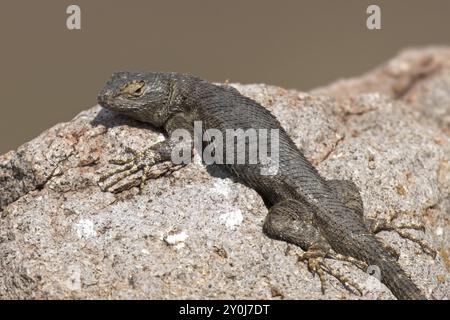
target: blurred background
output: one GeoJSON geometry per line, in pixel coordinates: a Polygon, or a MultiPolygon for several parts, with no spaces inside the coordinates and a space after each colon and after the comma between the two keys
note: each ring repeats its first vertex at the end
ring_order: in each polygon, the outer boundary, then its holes
{"type": "Polygon", "coordinates": [[[38,1],[2,0],[0,4],[0,67],[1,114],[0,119],[0,155],[15,148],[56,123],[70,120],[79,112],[96,104],[96,95],[112,72],[118,70],[160,70],[193,73],[215,82],[266,83],[305,91],[314,87],[324,85],[339,78],[355,76],[365,72],[388,59],[404,48],[440,44],[450,44],[450,0],[390,0],[382,1],[350,0],[248,0],[244,1],[170,0],[147,1],[133,0],[122,1],[104,0],[42,0],[38,1]],[[367,30],[366,25],[366,9],[371,3],[381,6],[382,30],[367,30]],[[72,3],[81,7],[81,30],[68,30],[66,26],[66,9],[72,3]]]}

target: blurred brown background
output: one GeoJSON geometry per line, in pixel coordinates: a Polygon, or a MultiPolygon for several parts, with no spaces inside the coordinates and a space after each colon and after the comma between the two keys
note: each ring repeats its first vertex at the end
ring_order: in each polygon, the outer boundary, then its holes
{"type": "Polygon", "coordinates": [[[56,123],[69,120],[79,112],[96,104],[96,95],[110,74],[116,70],[163,70],[193,73],[214,81],[225,81],[248,83],[265,83],[303,90],[328,83],[338,78],[358,75],[386,60],[402,48],[432,44],[450,44],[450,0],[389,0],[385,1],[347,0],[210,1],[204,0],[174,1],[170,0],[150,1],[129,0],[125,1],[99,0],[42,0],[38,1],[2,0],[0,4],[1,65],[0,79],[1,105],[0,128],[0,154],[17,147],[56,123]],[[382,11],[382,30],[372,32],[366,28],[366,9],[369,4],[379,4],[382,11]],[[66,7],[74,3],[81,7],[82,31],[69,31],[66,27],[66,7]]]}

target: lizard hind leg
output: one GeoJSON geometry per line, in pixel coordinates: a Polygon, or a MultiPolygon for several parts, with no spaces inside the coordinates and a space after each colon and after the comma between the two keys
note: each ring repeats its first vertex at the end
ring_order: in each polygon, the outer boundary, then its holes
{"type": "MultiPolygon", "coordinates": [[[[353,181],[349,180],[329,180],[328,183],[331,188],[333,188],[343,202],[346,207],[350,209],[363,219],[363,221],[368,221],[368,219],[365,219],[364,216],[363,202],[360,193],[359,189],[353,181]]],[[[399,260],[399,253],[392,247],[386,244],[382,241],[380,241],[383,247],[395,260],[399,260]]],[[[368,228],[373,232],[370,222],[365,224],[370,226],[368,228]]]]}
{"type": "Polygon", "coordinates": [[[382,231],[392,231],[396,232],[399,236],[405,239],[409,240],[418,244],[423,252],[430,255],[434,258],[436,255],[436,251],[431,247],[423,240],[408,232],[405,230],[418,230],[424,232],[425,228],[423,224],[417,223],[395,223],[395,220],[399,217],[399,212],[396,212],[389,217],[384,219],[366,219],[369,229],[375,234],[376,234],[382,231]]]}
{"type": "Polygon", "coordinates": [[[263,232],[270,238],[287,242],[298,246],[305,251],[315,243],[324,240],[319,231],[314,225],[314,213],[305,205],[299,201],[289,199],[280,202],[270,208],[265,220],[263,227],[263,232]]]}
{"type": "MultiPolygon", "coordinates": [[[[360,216],[365,222],[371,232],[376,234],[382,231],[395,231],[402,237],[410,240],[419,244],[423,251],[431,255],[435,255],[435,251],[422,241],[413,235],[404,231],[407,229],[423,230],[423,226],[418,224],[409,224],[395,225],[391,222],[399,216],[396,214],[387,219],[368,219],[363,217],[363,202],[358,188],[355,183],[350,180],[329,180],[328,183],[331,188],[333,188],[342,201],[345,206],[360,216]]],[[[398,260],[400,255],[393,247],[380,241],[384,249],[396,260],[398,260]]]]}
{"type": "Polygon", "coordinates": [[[317,274],[321,283],[321,289],[324,294],[326,283],[326,273],[335,278],[345,286],[348,290],[355,289],[360,296],[362,291],[358,284],[343,275],[338,271],[327,264],[324,258],[331,258],[352,263],[361,268],[356,259],[336,254],[332,254],[330,246],[320,232],[314,225],[314,216],[312,208],[300,201],[291,199],[282,201],[270,208],[269,212],[265,220],[263,228],[264,233],[269,237],[276,240],[281,240],[298,246],[306,252],[299,256],[298,260],[306,263],[309,271],[314,275],[317,274]]]}
{"type": "Polygon", "coordinates": [[[325,291],[326,282],[325,278],[325,274],[329,274],[336,279],[348,290],[354,292],[355,290],[358,295],[362,296],[363,291],[359,284],[350,279],[337,270],[326,263],[325,258],[328,257],[333,257],[334,259],[352,263],[361,268],[361,264],[363,263],[351,257],[343,256],[344,255],[331,254],[328,244],[322,242],[311,246],[308,250],[298,257],[298,261],[306,262],[309,270],[313,275],[317,274],[321,283],[321,290],[324,295],[325,291]]]}

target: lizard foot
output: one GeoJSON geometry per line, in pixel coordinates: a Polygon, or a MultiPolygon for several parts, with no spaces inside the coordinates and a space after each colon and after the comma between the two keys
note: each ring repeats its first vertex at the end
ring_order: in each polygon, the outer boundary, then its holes
{"type": "MultiPolygon", "coordinates": [[[[424,232],[425,228],[423,224],[419,223],[402,223],[396,224],[395,221],[399,216],[399,212],[395,212],[394,214],[385,219],[366,219],[369,223],[369,227],[372,232],[376,234],[382,231],[393,231],[397,233],[400,237],[407,239],[418,244],[421,248],[424,253],[428,254],[434,258],[436,255],[436,251],[428,245],[425,241],[406,231],[407,229],[414,230],[418,230],[424,232]]],[[[398,258],[399,255],[390,247],[386,246],[386,249],[398,258]]]]}
{"type": "MultiPolygon", "coordinates": [[[[326,274],[328,274],[335,278],[348,290],[352,292],[356,291],[358,295],[362,296],[363,292],[361,288],[358,284],[331,267],[325,262],[325,258],[329,253],[320,248],[311,247],[310,249],[298,257],[298,261],[306,262],[308,269],[313,275],[317,274],[321,283],[321,290],[323,295],[325,293],[326,279],[326,274]]],[[[343,260],[344,256],[339,255],[339,260],[343,260]]],[[[358,260],[351,258],[353,263],[358,260]]]]}
{"type": "Polygon", "coordinates": [[[360,269],[364,271],[366,270],[368,266],[367,263],[364,262],[360,260],[354,258],[350,256],[347,256],[340,254],[332,252],[328,252],[326,257],[329,258],[340,261],[345,262],[347,262],[354,265],[360,269]]]}
{"type": "Polygon", "coordinates": [[[164,174],[175,171],[182,167],[174,165],[159,153],[157,148],[153,146],[143,151],[138,151],[127,146],[125,150],[128,154],[131,154],[131,157],[124,157],[110,160],[109,163],[120,166],[112,170],[101,175],[98,180],[98,184],[103,191],[112,191],[116,192],[128,189],[138,184],[140,193],[146,180],[150,178],[156,178],[164,174]],[[122,185],[118,188],[113,188],[122,181],[138,172],[142,172],[138,180],[134,179],[122,185]]]}

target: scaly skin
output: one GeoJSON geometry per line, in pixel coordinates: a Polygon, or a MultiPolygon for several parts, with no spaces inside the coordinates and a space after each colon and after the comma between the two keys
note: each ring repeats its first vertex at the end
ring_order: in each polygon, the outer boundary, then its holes
{"type": "MultiPolygon", "coordinates": [[[[214,128],[223,132],[227,129],[279,129],[279,168],[276,175],[261,175],[261,165],[239,164],[224,165],[241,181],[257,191],[271,207],[264,226],[264,232],[271,238],[282,240],[298,245],[309,253],[318,253],[319,258],[327,257],[332,249],[336,253],[362,261],[366,264],[378,266],[381,271],[381,280],[398,299],[425,299],[425,297],[397,263],[393,254],[387,251],[366,225],[362,216],[362,203],[356,188],[351,182],[326,181],[307,160],[271,113],[256,102],[242,95],[232,87],[218,86],[193,76],[173,73],[138,73],[120,72],[113,75],[99,95],[98,100],[101,106],[163,129],[170,135],[177,127],[192,130],[193,121],[202,121],[203,130],[214,128]]],[[[152,148],[153,161],[147,162],[150,166],[157,162],[169,160],[170,142],[152,148]]],[[[304,256],[311,260],[309,266],[323,279],[323,271],[332,274],[317,257],[304,256]]],[[[131,173],[141,169],[145,171],[146,166],[130,166],[131,173]]],[[[107,180],[112,175],[107,175],[100,180],[107,180]]],[[[339,275],[333,275],[343,282],[339,275]]]]}

